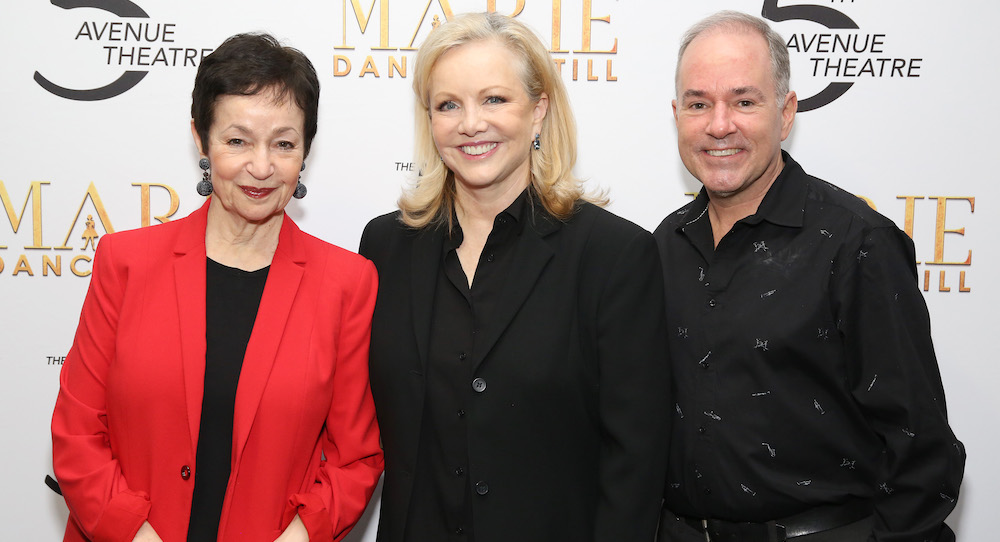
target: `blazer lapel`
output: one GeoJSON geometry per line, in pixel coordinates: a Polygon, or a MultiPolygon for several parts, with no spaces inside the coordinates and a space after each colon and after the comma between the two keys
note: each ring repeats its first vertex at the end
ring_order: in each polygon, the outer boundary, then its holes
{"type": "Polygon", "coordinates": [[[540,204],[536,202],[537,209],[526,210],[525,215],[529,222],[524,225],[521,235],[516,241],[509,274],[504,281],[503,294],[490,318],[491,325],[482,330],[483,336],[477,341],[472,361],[475,371],[499,339],[529,295],[543,269],[555,253],[544,238],[560,229],[562,224],[542,210],[540,204]]]}
{"type": "Polygon", "coordinates": [[[443,227],[433,227],[429,230],[418,232],[412,244],[411,274],[412,314],[414,330],[422,371],[426,371],[433,303],[446,232],[443,227]]]}
{"type": "Polygon", "coordinates": [[[191,449],[195,450],[197,446],[204,386],[206,343],[206,324],[205,315],[206,293],[206,264],[205,233],[209,201],[187,218],[175,244],[174,283],[179,325],[178,329],[182,355],[181,361],[184,381],[188,421],[190,427],[191,449]]]}
{"type": "Polygon", "coordinates": [[[234,407],[234,456],[237,464],[245,446],[261,399],[276,357],[277,353],[304,270],[306,255],[300,240],[301,232],[291,219],[285,214],[279,235],[279,242],[272,261],[241,370],[234,407]]]}

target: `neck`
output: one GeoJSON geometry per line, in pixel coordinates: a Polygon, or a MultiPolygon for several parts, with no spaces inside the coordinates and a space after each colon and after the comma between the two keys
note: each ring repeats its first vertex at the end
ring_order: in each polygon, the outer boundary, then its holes
{"type": "Polygon", "coordinates": [[[744,190],[733,194],[720,194],[709,191],[708,211],[713,231],[714,244],[717,248],[719,243],[738,221],[756,213],[762,201],[782,170],[784,165],[783,160],[779,160],[777,169],[773,171],[765,172],[766,177],[759,179],[744,190]]]}
{"type": "Polygon", "coordinates": [[[512,204],[528,185],[527,178],[523,182],[510,184],[499,187],[491,187],[475,190],[470,190],[460,185],[456,187],[456,215],[464,231],[469,227],[475,228],[479,225],[487,225],[487,234],[492,228],[492,224],[497,215],[502,212],[512,204]]]}
{"type": "Polygon", "coordinates": [[[496,216],[510,206],[523,191],[527,184],[527,178],[521,183],[515,183],[475,190],[467,190],[461,184],[456,187],[456,214],[463,233],[462,245],[456,251],[471,289],[480,257],[492,229],[496,216]]]}
{"type": "Polygon", "coordinates": [[[283,216],[283,212],[275,215],[260,223],[251,223],[234,216],[222,209],[213,215],[214,204],[209,210],[206,232],[206,253],[209,258],[224,265],[248,271],[253,271],[270,265],[274,253],[277,247],[283,216]]]}

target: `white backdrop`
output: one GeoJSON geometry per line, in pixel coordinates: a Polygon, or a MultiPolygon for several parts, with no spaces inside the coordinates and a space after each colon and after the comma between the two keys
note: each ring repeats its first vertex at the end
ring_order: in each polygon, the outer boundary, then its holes
{"type": "MultiPolygon", "coordinates": [[[[867,198],[882,212],[912,232],[955,433],[966,443],[969,456],[959,507],[949,520],[963,541],[993,540],[1000,467],[987,457],[1000,451],[998,369],[987,357],[991,343],[985,325],[997,304],[997,255],[987,240],[1000,234],[1000,219],[992,204],[997,194],[994,144],[965,140],[986,137],[1000,120],[989,89],[1000,83],[1000,74],[989,56],[1000,6],[988,0],[965,0],[960,10],[932,0],[815,0],[812,6],[773,0],[662,1],[620,0],[348,0],[82,1],[89,6],[65,10],[63,0],[21,0],[0,6],[0,244],[0,396],[5,474],[0,495],[0,539],[59,541],[67,514],[64,503],[42,483],[51,468],[49,424],[62,357],[69,349],[86,288],[93,249],[84,245],[88,214],[97,234],[139,227],[164,215],[177,219],[199,206],[197,153],[189,132],[190,92],[198,60],[227,36],[241,31],[266,30],[307,54],[319,70],[322,87],[319,128],[305,176],[310,195],[288,207],[304,230],[353,250],[368,219],[393,209],[401,186],[411,178],[412,94],[406,73],[435,16],[492,8],[527,21],[550,44],[571,93],[580,131],[579,175],[611,193],[611,210],[651,229],[699,187],[679,161],[670,104],[678,39],[686,27],[716,9],[736,9],[759,15],[766,6],[777,30],[788,39],[793,61],[792,85],[802,100],[852,83],[840,97],[810,99],[812,110],[800,113],[785,148],[810,172],[867,198]]],[[[377,498],[349,540],[374,541],[377,498]]]]}

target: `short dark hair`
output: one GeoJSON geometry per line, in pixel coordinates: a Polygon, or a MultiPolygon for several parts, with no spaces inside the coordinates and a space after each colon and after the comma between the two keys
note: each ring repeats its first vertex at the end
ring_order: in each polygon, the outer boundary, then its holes
{"type": "Polygon", "coordinates": [[[248,96],[272,89],[277,92],[276,99],[281,100],[291,97],[304,114],[304,151],[307,156],[317,129],[318,105],[320,87],[316,71],[312,64],[302,52],[294,48],[283,46],[270,34],[236,34],[227,39],[202,61],[197,71],[192,97],[191,115],[204,150],[208,151],[208,134],[214,119],[215,106],[218,99],[225,95],[241,95],[248,96]]]}

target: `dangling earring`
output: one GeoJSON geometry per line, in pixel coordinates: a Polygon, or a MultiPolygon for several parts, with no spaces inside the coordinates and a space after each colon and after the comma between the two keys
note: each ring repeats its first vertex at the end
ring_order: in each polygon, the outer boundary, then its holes
{"type": "MultiPolygon", "coordinates": [[[[301,174],[300,176],[295,189],[293,193],[293,197],[297,199],[301,199],[305,197],[307,193],[307,188],[301,181],[301,174]]],[[[306,167],[305,161],[301,166],[300,171],[304,171],[306,167]]]]}
{"type": "Polygon", "coordinates": [[[533,141],[532,146],[534,150],[539,150],[541,149],[540,140],[540,134],[536,133],[533,141]]]}
{"type": "Polygon", "coordinates": [[[202,196],[209,196],[213,191],[213,185],[210,178],[210,161],[204,157],[199,160],[199,166],[203,171],[203,179],[197,183],[196,188],[198,194],[202,196]]]}

